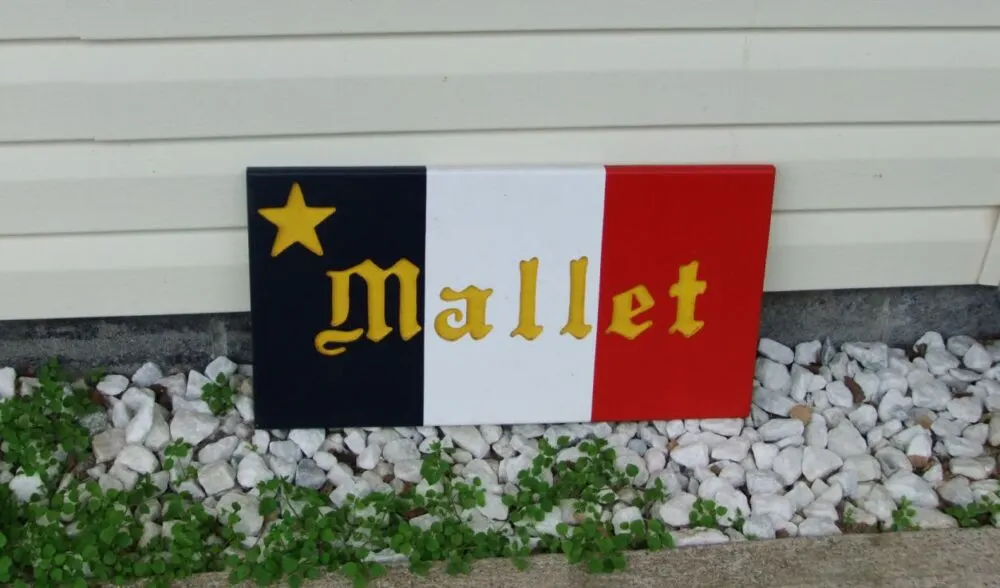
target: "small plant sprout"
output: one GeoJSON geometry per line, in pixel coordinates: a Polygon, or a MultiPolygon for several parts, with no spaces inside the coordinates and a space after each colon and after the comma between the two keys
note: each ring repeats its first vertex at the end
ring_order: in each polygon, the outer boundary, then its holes
{"type": "Polygon", "coordinates": [[[897,509],[892,512],[892,520],[891,531],[897,531],[916,530],[917,528],[913,521],[913,517],[917,514],[908,498],[904,497],[900,499],[897,509]]]}
{"type": "Polygon", "coordinates": [[[945,513],[955,518],[960,526],[965,528],[987,526],[1000,517],[1000,490],[996,490],[992,495],[987,495],[964,506],[958,505],[950,506],[944,509],[945,513]]]}
{"type": "Polygon", "coordinates": [[[850,506],[844,507],[843,517],[842,521],[845,526],[852,526],[855,521],[855,509],[850,506]]]}
{"type": "Polygon", "coordinates": [[[716,529],[720,527],[719,518],[725,516],[729,510],[726,507],[718,506],[714,501],[698,498],[694,503],[689,517],[691,526],[695,528],[699,527],[716,529]]]}
{"type": "Polygon", "coordinates": [[[231,387],[225,374],[220,373],[214,382],[210,381],[202,387],[202,399],[207,403],[214,414],[224,414],[234,408],[233,398],[236,393],[231,387]]]}

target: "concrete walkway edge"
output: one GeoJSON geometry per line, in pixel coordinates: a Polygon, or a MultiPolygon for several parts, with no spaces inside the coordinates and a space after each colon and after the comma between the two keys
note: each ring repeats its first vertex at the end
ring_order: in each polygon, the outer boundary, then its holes
{"type": "MultiPolygon", "coordinates": [[[[1000,529],[988,528],[846,535],[826,538],[798,538],[733,542],[722,545],[680,548],[655,552],[635,552],[629,555],[629,566],[624,572],[594,576],[567,564],[564,555],[533,556],[528,570],[518,571],[510,561],[501,559],[480,560],[473,563],[471,574],[448,576],[439,565],[426,577],[415,576],[404,566],[390,567],[388,575],[368,585],[374,588],[432,587],[445,588],[497,588],[501,587],[546,588],[577,588],[602,587],[629,588],[675,587],[688,588],[797,588],[896,587],[919,588],[1000,586],[1000,529]]],[[[176,584],[192,588],[221,588],[229,586],[226,574],[204,574],[176,584]]],[[[309,586],[329,588],[348,587],[352,584],[339,574],[305,583],[309,586]]]]}

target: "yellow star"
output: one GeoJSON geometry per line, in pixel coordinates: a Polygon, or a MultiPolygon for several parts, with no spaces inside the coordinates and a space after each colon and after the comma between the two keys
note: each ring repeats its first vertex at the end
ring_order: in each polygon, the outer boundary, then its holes
{"type": "Polygon", "coordinates": [[[300,243],[309,250],[317,255],[323,256],[323,249],[315,229],[318,225],[336,211],[335,207],[319,208],[311,208],[306,206],[300,186],[297,182],[292,185],[285,207],[259,209],[258,213],[279,228],[272,247],[271,256],[276,257],[287,248],[296,243],[300,243]]]}

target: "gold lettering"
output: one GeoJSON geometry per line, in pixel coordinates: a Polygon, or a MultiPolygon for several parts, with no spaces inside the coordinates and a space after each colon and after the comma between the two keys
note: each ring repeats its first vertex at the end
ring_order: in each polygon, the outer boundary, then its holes
{"type": "Polygon", "coordinates": [[[613,297],[613,307],[612,318],[606,333],[616,333],[628,339],[633,340],[652,325],[652,320],[647,320],[637,325],[632,319],[638,315],[651,309],[654,305],[654,301],[647,288],[643,285],[638,285],[613,297]],[[638,307],[634,307],[634,301],[638,301],[638,307]]]}
{"type": "Polygon", "coordinates": [[[455,309],[447,309],[440,312],[436,317],[434,323],[437,334],[447,341],[456,341],[467,333],[475,340],[483,339],[492,329],[491,325],[486,324],[486,310],[488,298],[493,293],[492,289],[480,289],[473,286],[469,286],[463,290],[459,292],[447,287],[443,289],[440,296],[442,300],[450,302],[465,300],[467,313],[465,323],[457,327],[451,326],[448,321],[449,317],[453,317],[457,321],[462,320],[463,314],[461,310],[455,309]]]}
{"type": "Polygon", "coordinates": [[[670,333],[679,332],[689,338],[695,334],[704,326],[704,322],[695,319],[695,305],[697,296],[704,293],[707,288],[707,282],[697,280],[697,273],[699,265],[699,261],[694,261],[679,268],[679,280],[671,286],[669,293],[671,297],[677,298],[677,314],[675,322],[670,328],[670,333]]]}
{"type": "Polygon", "coordinates": [[[542,333],[543,328],[536,323],[536,308],[538,268],[539,262],[538,258],[533,258],[529,260],[520,262],[520,288],[519,311],[519,321],[517,327],[510,333],[511,337],[519,335],[528,340],[533,340],[542,333]]]}
{"type": "MultiPolygon", "coordinates": [[[[368,331],[367,338],[375,342],[381,341],[394,330],[386,324],[385,311],[385,283],[391,274],[398,279],[400,290],[399,323],[400,335],[403,340],[409,340],[421,331],[421,327],[418,323],[417,294],[417,281],[420,271],[418,267],[408,260],[402,258],[386,271],[369,259],[347,270],[327,272],[332,284],[332,315],[331,326],[338,327],[347,320],[350,308],[350,279],[355,274],[365,281],[367,288],[368,331]]],[[[318,332],[314,343],[318,352],[328,356],[337,355],[346,351],[344,347],[327,348],[329,343],[349,343],[359,339],[364,329],[345,331],[330,329],[318,332]]]]}
{"type": "Polygon", "coordinates": [[[319,331],[314,340],[314,345],[317,352],[323,355],[330,356],[336,356],[346,351],[346,347],[341,346],[333,347],[327,347],[331,344],[341,344],[353,342],[360,338],[364,331],[363,329],[359,328],[348,331],[328,330],[319,331]]]}
{"type": "Polygon", "coordinates": [[[587,325],[584,320],[586,287],[586,277],[588,258],[585,256],[570,262],[570,300],[567,324],[561,329],[560,334],[569,334],[579,339],[586,337],[592,329],[592,325],[587,325]]]}

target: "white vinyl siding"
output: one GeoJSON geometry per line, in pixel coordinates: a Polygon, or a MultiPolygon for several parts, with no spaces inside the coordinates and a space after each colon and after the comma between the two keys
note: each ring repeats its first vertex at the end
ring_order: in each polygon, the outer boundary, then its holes
{"type": "Polygon", "coordinates": [[[766,286],[768,291],[860,287],[1000,283],[1000,242],[994,239],[1000,207],[1000,2],[921,0],[714,0],[490,2],[451,0],[360,2],[332,0],[90,1],[16,0],[0,3],[0,319],[246,311],[249,301],[246,253],[245,167],[277,165],[497,165],[689,163],[772,163],[778,168],[766,286]]]}

